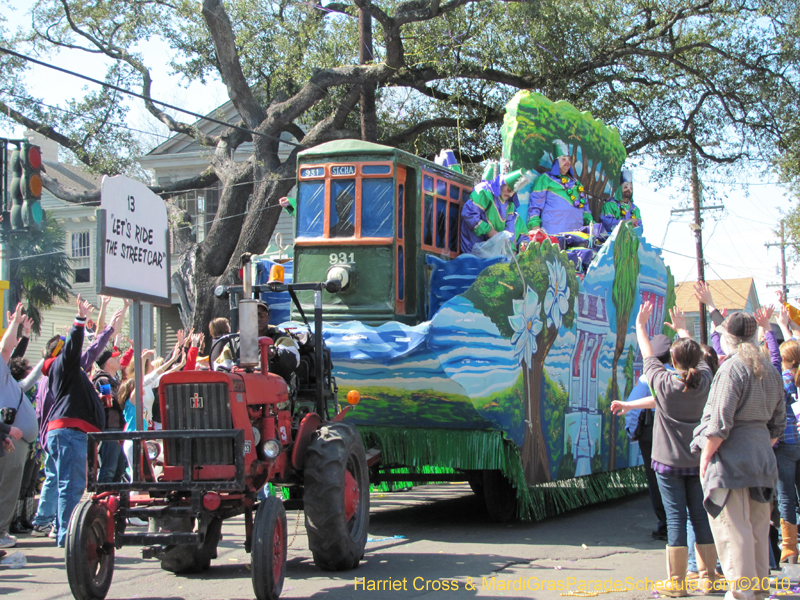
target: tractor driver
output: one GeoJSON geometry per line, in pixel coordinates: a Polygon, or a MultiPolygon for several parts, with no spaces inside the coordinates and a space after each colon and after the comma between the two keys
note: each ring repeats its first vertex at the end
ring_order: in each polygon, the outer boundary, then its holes
{"type": "Polygon", "coordinates": [[[274,342],[269,351],[269,368],[271,372],[281,376],[287,383],[292,384],[291,377],[297,369],[300,363],[299,347],[296,341],[285,331],[269,324],[270,316],[270,310],[268,304],[260,300],[257,307],[258,313],[258,337],[270,337],[274,342]]]}

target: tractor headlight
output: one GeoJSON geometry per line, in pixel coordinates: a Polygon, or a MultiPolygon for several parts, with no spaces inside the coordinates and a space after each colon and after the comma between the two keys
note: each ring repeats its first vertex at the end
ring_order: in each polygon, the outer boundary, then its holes
{"type": "Polygon", "coordinates": [[[281,446],[279,442],[274,439],[270,439],[265,442],[263,446],[263,450],[266,456],[270,459],[276,458],[279,454],[281,450],[281,446]]]}
{"type": "Polygon", "coordinates": [[[157,459],[161,451],[160,445],[158,443],[151,441],[146,441],[147,455],[149,460],[153,461],[157,459]]]}

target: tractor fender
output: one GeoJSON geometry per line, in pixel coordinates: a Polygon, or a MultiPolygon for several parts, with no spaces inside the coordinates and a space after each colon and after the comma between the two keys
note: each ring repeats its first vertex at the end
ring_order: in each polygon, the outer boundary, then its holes
{"type": "Polygon", "coordinates": [[[292,452],[292,466],[297,470],[303,470],[306,451],[312,440],[314,434],[319,427],[322,421],[319,415],[315,413],[308,413],[302,420],[299,427],[292,452]]]}

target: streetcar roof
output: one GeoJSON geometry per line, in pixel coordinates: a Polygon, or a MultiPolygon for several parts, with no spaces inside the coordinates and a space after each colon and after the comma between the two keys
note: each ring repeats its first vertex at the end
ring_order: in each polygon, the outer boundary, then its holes
{"type": "MultiPolygon", "coordinates": [[[[472,178],[468,176],[449,169],[426,159],[409,153],[400,149],[375,143],[352,139],[327,142],[303,151],[298,154],[298,161],[307,163],[309,159],[316,159],[316,157],[346,156],[371,154],[380,160],[377,155],[383,155],[387,157],[396,157],[401,164],[418,164],[431,171],[446,175],[449,179],[462,180],[462,183],[472,185],[472,178]]],[[[357,160],[364,160],[369,158],[362,156],[357,160]]]]}

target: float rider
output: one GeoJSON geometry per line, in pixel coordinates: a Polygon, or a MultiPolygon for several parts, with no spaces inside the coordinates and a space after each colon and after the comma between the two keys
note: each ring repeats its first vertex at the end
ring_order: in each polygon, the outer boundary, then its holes
{"type": "Polygon", "coordinates": [[[562,233],[579,231],[583,226],[591,226],[593,221],[588,198],[582,185],[578,180],[572,165],[572,161],[566,144],[560,140],[554,140],[553,145],[554,164],[549,171],[540,175],[534,180],[528,206],[527,227],[531,236],[540,230],[549,235],[557,235],[562,233]]]}
{"type": "Polygon", "coordinates": [[[642,227],[642,222],[639,208],[633,203],[633,178],[631,170],[623,170],[621,174],[620,185],[615,192],[614,198],[606,201],[603,207],[600,219],[605,230],[609,233],[613,230],[620,221],[628,221],[635,227],[642,227]]]}
{"type": "Polygon", "coordinates": [[[517,231],[517,210],[519,206],[517,192],[529,183],[529,178],[521,169],[502,175],[493,170],[490,166],[482,181],[473,190],[468,201],[462,206],[461,215],[460,243],[462,253],[471,253],[476,244],[487,241],[501,231],[509,232],[513,237],[515,248],[522,244],[527,244],[529,240],[528,235],[517,231]]]}

